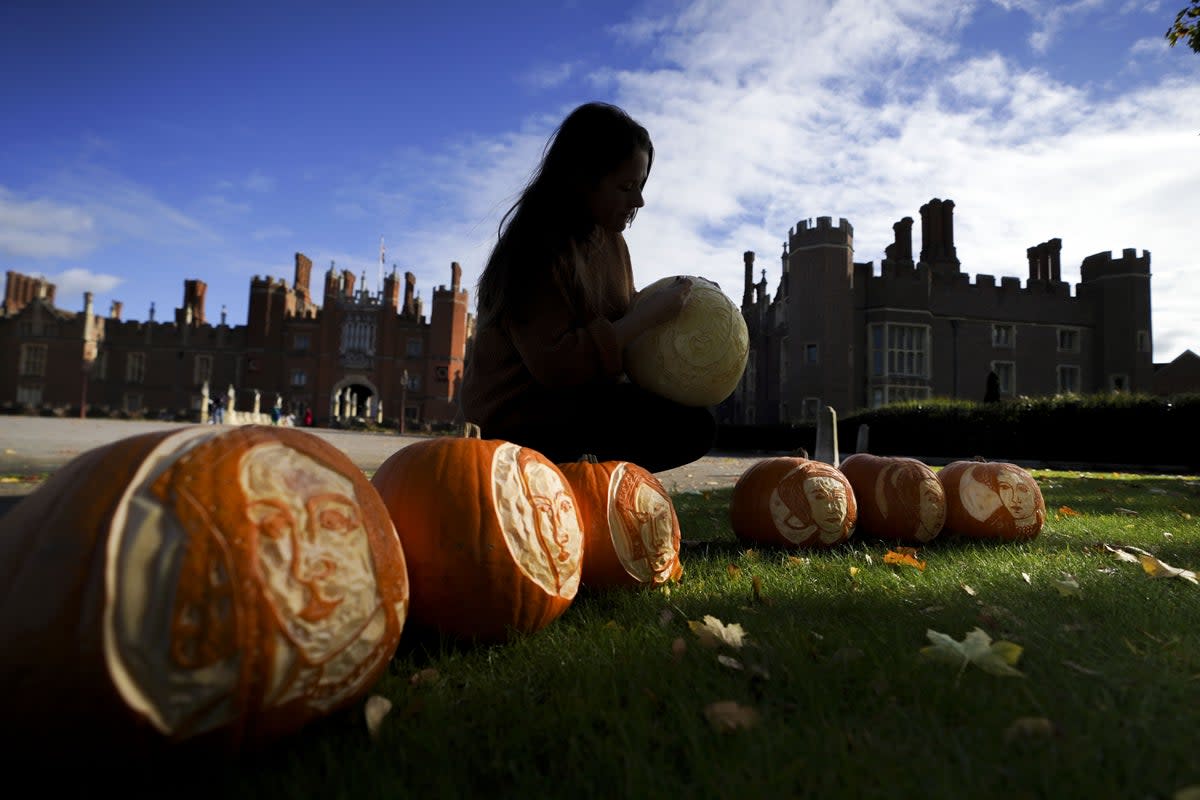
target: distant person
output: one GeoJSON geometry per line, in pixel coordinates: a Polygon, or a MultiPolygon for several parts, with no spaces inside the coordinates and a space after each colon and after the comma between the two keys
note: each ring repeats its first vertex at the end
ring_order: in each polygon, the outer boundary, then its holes
{"type": "Polygon", "coordinates": [[[648,132],[621,109],[605,103],[586,103],[570,113],[551,137],[536,173],[501,222],[498,240],[479,279],[477,338],[463,381],[462,408],[466,421],[479,425],[484,438],[503,439],[534,449],[559,464],[590,453],[600,460],[625,460],[654,473],[692,462],[710,451],[717,425],[709,408],[682,406],[631,384],[624,374],[623,349],[643,332],[680,314],[692,284],[683,278],[630,309],[635,290],[630,255],[622,233],[644,203],[642,194],[655,154],[648,132]]]}
{"type": "Polygon", "coordinates": [[[277,405],[271,407],[270,418],[273,425],[279,425],[282,417],[282,409],[277,405]]]}
{"type": "Polygon", "coordinates": [[[303,419],[304,426],[308,427],[312,427],[314,423],[313,414],[311,407],[306,407],[304,412],[303,419]]]}
{"type": "Polygon", "coordinates": [[[1000,386],[998,374],[992,369],[988,374],[986,381],[984,403],[991,403],[998,402],[1000,398],[1000,386]]]}
{"type": "Polygon", "coordinates": [[[211,424],[223,424],[225,404],[224,398],[218,395],[212,402],[211,407],[211,424]]]}

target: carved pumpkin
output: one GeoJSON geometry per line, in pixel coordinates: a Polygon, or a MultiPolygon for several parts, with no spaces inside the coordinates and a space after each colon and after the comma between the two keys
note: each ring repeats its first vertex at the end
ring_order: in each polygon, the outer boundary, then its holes
{"type": "Polygon", "coordinates": [[[942,468],[937,474],[946,494],[947,514],[943,534],[983,539],[1021,540],[1034,538],[1040,531],[1045,519],[1045,502],[1037,482],[1029,472],[1014,464],[1002,462],[955,461],[942,468]]]}
{"type": "Polygon", "coordinates": [[[910,543],[927,543],[941,532],[946,516],[946,503],[944,490],[934,471],[922,462],[913,458],[881,456],[858,452],[841,461],[840,468],[853,488],[858,507],[857,533],[861,536],[910,543]]]}
{"type": "Polygon", "coordinates": [[[535,633],[560,616],[571,604],[580,583],[583,552],[583,530],[571,487],[557,466],[537,451],[502,440],[444,436],[408,444],[384,461],[372,478],[395,523],[409,565],[412,624],[453,636],[483,642],[502,642],[513,633],[535,633]]]}
{"type": "Polygon", "coordinates": [[[734,534],[745,543],[773,545],[791,548],[828,548],[845,541],[854,533],[857,517],[856,499],[851,484],[839,470],[825,463],[796,456],[777,456],[760,460],[745,471],[735,484],[731,498],[730,515],[734,534]]]}
{"type": "Polygon", "coordinates": [[[594,456],[586,456],[583,460],[558,465],[571,486],[579,509],[584,531],[584,557],[581,581],[584,585],[602,588],[617,586],[658,585],[679,579],[683,571],[679,559],[680,527],[669,493],[652,473],[633,463],[621,461],[597,462],[594,456]]]}
{"type": "Polygon", "coordinates": [[[0,704],[23,737],[45,736],[59,753],[72,738],[89,752],[107,745],[128,754],[134,745],[194,744],[229,749],[275,739],[360,698],[383,673],[398,644],[408,605],[405,557],[385,507],[364,474],[340,450],[315,435],[290,428],[193,426],[130,437],[82,454],[61,468],[0,520],[0,704]]]}
{"type": "MultiPolygon", "coordinates": [[[[685,276],[691,279],[693,286],[681,312],[676,318],[646,331],[627,346],[624,355],[626,370],[631,380],[643,388],[684,405],[707,406],[720,403],[732,394],[743,374],[748,358],[748,329],[740,310],[716,283],[697,276],[685,276]]],[[[675,281],[673,276],[649,284],[634,297],[632,308],[653,292],[675,281]]]]}

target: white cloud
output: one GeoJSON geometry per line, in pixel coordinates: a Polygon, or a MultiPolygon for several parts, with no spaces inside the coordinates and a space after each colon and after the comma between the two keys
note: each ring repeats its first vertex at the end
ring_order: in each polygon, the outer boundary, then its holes
{"type": "Polygon", "coordinates": [[[33,259],[68,258],[86,255],[95,248],[97,236],[96,221],[93,215],[85,208],[48,199],[25,197],[0,186],[0,252],[17,259],[29,258],[33,259]]]}
{"type": "MultiPolygon", "coordinates": [[[[46,277],[56,288],[56,304],[62,308],[82,310],[83,306],[83,296],[85,292],[91,292],[97,296],[110,293],[125,282],[123,278],[113,275],[92,272],[83,268],[71,268],[46,277]]],[[[97,313],[101,313],[101,309],[97,308],[97,313]]]]}
{"type": "Polygon", "coordinates": [[[519,82],[528,89],[539,90],[551,89],[563,85],[572,77],[580,66],[578,62],[561,62],[556,64],[546,64],[528,71],[519,78],[519,82]]]}

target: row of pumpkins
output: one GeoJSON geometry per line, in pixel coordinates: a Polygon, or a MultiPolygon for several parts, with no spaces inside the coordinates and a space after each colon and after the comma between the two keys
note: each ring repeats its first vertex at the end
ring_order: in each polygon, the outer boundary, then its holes
{"type": "MultiPolygon", "coordinates": [[[[580,587],[654,586],[680,578],[680,527],[669,493],[653,474],[629,462],[555,464],[538,452],[501,440],[448,436],[412,443],[389,456],[369,480],[340,450],[314,434],[293,427],[190,428],[132,436],[80,455],[0,518],[0,700],[7,725],[28,744],[103,746],[212,745],[223,751],[269,742],[362,698],[388,667],[405,624],[484,642],[540,629],[566,611],[580,587]]],[[[794,547],[833,546],[858,531],[900,540],[928,541],[944,528],[969,535],[1031,535],[993,526],[1005,499],[982,500],[996,470],[1023,473],[1011,465],[959,462],[935,474],[918,461],[855,455],[838,468],[799,457],[767,457],[747,471],[735,486],[730,511],[734,532],[744,541],[794,547]]]]}

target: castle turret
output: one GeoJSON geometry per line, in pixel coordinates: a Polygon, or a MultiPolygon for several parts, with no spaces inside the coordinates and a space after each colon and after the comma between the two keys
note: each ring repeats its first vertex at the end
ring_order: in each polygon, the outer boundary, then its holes
{"type": "Polygon", "coordinates": [[[392,272],[384,277],[383,288],[383,296],[382,300],[384,307],[388,309],[394,313],[398,313],[400,309],[400,290],[398,277],[394,266],[392,272]]]}
{"type": "Polygon", "coordinates": [[[313,302],[310,287],[312,261],[301,252],[295,253],[294,276],[293,285],[298,307],[302,311],[308,308],[313,302]]]}
{"type": "Polygon", "coordinates": [[[1123,249],[1122,258],[1114,259],[1111,252],[1102,252],[1086,257],[1081,264],[1081,282],[1076,295],[1091,306],[1096,334],[1096,343],[1093,367],[1106,388],[1119,391],[1152,392],[1153,370],[1150,283],[1150,252],[1144,250],[1140,258],[1134,248],[1123,249]]]}
{"type": "Polygon", "coordinates": [[[417,310],[414,298],[415,290],[416,276],[411,272],[405,272],[405,286],[403,312],[405,316],[413,317],[417,316],[417,310]]]}
{"type": "MultiPolygon", "coordinates": [[[[787,308],[787,350],[781,357],[786,361],[786,386],[782,387],[782,397],[819,398],[821,403],[840,409],[858,407],[853,373],[855,333],[852,314],[834,311],[852,308],[854,287],[853,228],[843,217],[835,227],[830,217],[818,217],[814,225],[811,220],[802,221],[788,233],[789,262],[787,273],[792,299],[787,308]]],[[[788,409],[788,416],[798,418],[801,409],[788,409]]]]}
{"type": "Polygon", "coordinates": [[[462,379],[463,363],[462,354],[465,350],[467,336],[468,292],[461,290],[461,266],[454,261],[451,265],[451,287],[439,286],[433,293],[430,322],[427,397],[443,407],[433,412],[440,416],[452,419],[462,379]]]}
{"type": "Polygon", "coordinates": [[[196,279],[191,279],[184,282],[184,296],[182,306],[175,313],[176,325],[181,327],[195,327],[205,324],[205,305],[206,283],[196,279]]]}

